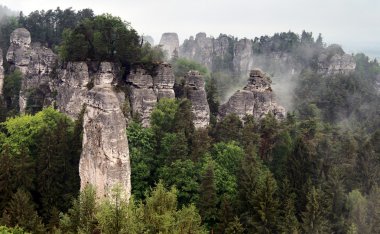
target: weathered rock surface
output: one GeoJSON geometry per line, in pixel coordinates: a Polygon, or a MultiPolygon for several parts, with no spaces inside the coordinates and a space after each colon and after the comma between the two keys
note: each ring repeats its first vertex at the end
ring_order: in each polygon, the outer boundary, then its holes
{"type": "Polygon", "coordinates": [[[8,62],[12,65],[12,69],[18,69],[22,72],[23,76],[19,99],[20,111],[21,113],[25,112],[27,101],[30,95],[38,93],[40,97],[39,98],[43,97],[42,104],[44,106],[48,106],[54,101],[54,97],[52,95],[52,91],[54,88],[54,83],[50,76],[57,61],[57,55],[55,55],[51,49],[42,46],[38,43],[31,43],[31,37],[29,32],[25,28],[20,28],[13,31],[11,35],[10,42],[11,43],[6,56],[8,62]]]}
{"type": "Polygon", "coordinates": [[[180,48],[180,51],[179,56],[187,59],[196,61],[201,64],[205,66],[210,70],[212,69],[213,62],[214,44],[214,38],[210,37],[207,37],[205,33],[197,33],[195,39],[192,36],[190,39],[186,39],[183,44],[180,48]]]}
{"type": "Polygon", "coordinates": [[[173,56],[177,56],[179,52],[179,41],[177,33],[163,33],[161,39],[159,43],[162,47],[163,51],[167,53],[167,60],[169,61],[173,56]]]}
{"type": "Polygon", "coordinates": [[[148,43],[152,46],[154,46],[154,40],[152,36],[146,35],[147,36],[143,36],[142,38],[144,42],[144,43],[148,43]]]}
{"type": "Polygon", "coordinates": [[[138,115],[142,121],[143,126],[147,127],[150,123],[150,117],[153,110],[158,100],[162,98],[175,98],[174,89],[173,90],[175,79],[174,74],[171,65],[167,63],[162,63],[157,65],[154,72],[155,75],[152,77],[147,71],[142,68],[136,68],[132,70],[127,78],[127,82],[130,87],[130,92],[129,97],[132,113],[132,115],[138,115]]]}
{"type": "Polygon", "coordinates": [[[318,73],[326,75],[331,75],[340,74],[345,75],[349,74],[354,71],[356,67],[356,63],[354,57],[345,53],[339,45],[333,44],[329,46],[325,49],[325,50],[318,58],[318,73]]]}
{"type": "Polygon", "coordinates": [[[126,132],[126,125],[117,94],[114,90],[112,84],[115,78],[116,69],[112,63],[102,61],[99,71],[94,74],[94,86],[88,93],[86,100],[86,108],[83,123],[83,145],[79,168],[82,190],[88,184],[96,185],[98,197],[108,196],[115,185],[121,185],[128,199],[131,193],[131,185],[130,176],[131,172],[127,137],[126,132]]]}
{"type": "Polygon", "coordinates": [[[198,71],[189,71],[185,77],[185,90],[187,98],[191,101],[192,105],[192,112],[194,115],[194,124],[195,128],[204,128],[208,126],[210,121],[210,111],[207,99],[205,88],[205,83],[203,78],[198,71]]]}
{"type": "Polygon", "coordinates": [[[153,109],[157,102],[157,96],[154,90],[153,85],[153,79],[151,75],[147,73],[147,71],[141,68],[137,68],[132,70],[127,78],[127,82],[130,86],[130,91],[129,96],[132,114],[133,115],[138,115],[140,118],[144,127],[149,126],[150,122],[150,116],[153,110],[153,109]]]}
{"type": "Polygon", "coordinates": [[[88,86],[90,82],[90,77],[88,67],[86,62],[69,62],[65,69],[60,69],[58,72],[59,83],[57,89],[57,100],[56,100],[59,111],[66,114],[72,118],[76,120],[83,107],[83,104],[85,104],[88,91],[88,86]]]}
{"type": "Polygon", "coordinates": [[[248,74],[253,65],[253,58],[252,41],[248,39],[240,39],[235,45],[234,52],[233,65],[234,71],[237,76],[241,76],[246,77],[248,74]]]}
{"type": "Polygon", "coordinates": [[[247,115],[252,115],[256,119],[260,119],[264,117],[269,113],[271,113],[278,119],[285,119],[285,109],[277,104],[274,99],[274,96],[271,87],[271,81],[269,77],[264,74],[261,70],[256,69],[250,72],[250,76],[248,80],[248,84],[242,89],[244,90],[239,90],[232,95],[228,101],[228,102],[220,106],[219,117],[222,118],[229,114],[233,113],[239,116],[240,119],[242,119],[247,115]]]}
{"type": "Polygon", "coordinates": [[[162,63],[157,66],[156,70],[156,74],[153,78],[153,83],[156,95],[157,95],[158,100],[162,98],[175,98],[175,95],[173,87],[174,87],[175,79],[173,71],[171,65],[168,63],[162,63]]]}
{"type": "Polygon", "coordinates": [[[3,93],[3,89],[4,79],[4,75],[3,60],[2,51],[0,48],[0,56],[1,54],[0,59],[0,97],[3,93]]]}

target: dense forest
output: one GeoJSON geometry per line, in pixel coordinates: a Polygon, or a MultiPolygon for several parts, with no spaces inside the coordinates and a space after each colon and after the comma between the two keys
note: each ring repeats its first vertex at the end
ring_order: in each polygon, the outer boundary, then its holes
{"type": "MultiPolygon", "coordinates": [[[[316,71],[314,55],[327,50],[320,34],[315,41],[311,33],[296,34],[289,32],[254,39],[253,45],[256,54],[265,54],[275,51],[291,53],[305,65],[297,79],[292,98],[292,108],[284,121],[278,121],[270,114],[259,121],[247,115],[242,122],[234,113],[217,122],[216,117],[225,86],[231,83],[221,73],[229,61],[222,61],[211,71],[193,61],[177,58],[172,60],[177,82],[176,87],[177,99],[162,99],[153,110],[149,127],[143,128],[138,115],[132,118],[127,127],[132,173],[132,198],[127,202],[123,197],[119,187],[115,187],[111,198],[96,200],[96,188],[89,186],[80,192],[78,167],[82,144],[82,115],[75,122],[51,107],[35,113],[19,115],[17,103],[22,75],[17,70],[12,72],[4,59],[5,77],[3,97],[1,101],[0,150],[0,233],[308,233],[380,233],[380,89],[379,85],[380,65],[363,54],[355,54],[356,67],[354,73],[323,76],[316,71]],[[181,97],[181,80],[186,72],[193,69],[201,71],[207,82],[207,97],[213,119],[208,129],[194,129],[190,100],[181,97]],[[306,53],[305,48],[314,53],[306,53]]],[[[129,24],[111,15],[95,15],[91,9],[78,10],[58,8],[54,10],[32,12],[28,15],[2,17],[0,25],[0,45],[4,56],[9,45],[9,35],[15,28],[24,27],[31,32],[32,40],[43,44],[59,54],[60,63],[84,60],[117,62],[127,71],[133,64],[141,64],[149,69],[164,58],[161,49],[143,43],[138,34],[129,24]]]]}

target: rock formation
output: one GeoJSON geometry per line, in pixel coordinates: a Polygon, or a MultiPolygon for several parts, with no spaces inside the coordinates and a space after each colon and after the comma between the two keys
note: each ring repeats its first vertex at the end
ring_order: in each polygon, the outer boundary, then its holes
{"type": "Polygon", "coordinates": [[[185,77],[185,91],[187,98],[191,101],[192,105],[192,112],[194,115],[194,124],[195,128],[204,128],[208,126],[210,121],[210,111],[207,99],[205,88],[205,83],[203,78],[198,71],[189,71],[185,77]]]}
{"type": "Polygon", "coordinates": [[[187,59],[196,61],[211,70],[213,65],[214,47],[214,38],[211,37],[207,37],[205,33],[197,33],[195,39],[192,36],[190,39],[186,39],[183,44],[180,48],[180,51],[179,56],[187,59]]]}
{"type": "Polygon", "coordinates": [[[58,72],[59,83],[57,89],[57,100],[56,100],[59,111],[64,113],[71,117],[71,118],[76,119],[81,111],[86,101],[87,94],[89,89],[90,79],[89,70],[87,64],[84,62],[69,62],[65,69],[60,69],[58,72]]]}
{"type": "Polygon", "coordinates": [[[154,46],[154,40],[152,36],[146,35],[147,36],[142,36],[142,38],[144,42],[144,43],[148,43],[152,46],[154,46]]]}
{"type": "Polygon", "coordinates": [[[132,70],[127,78],[127,82],[130,86],[129,98],[131,107],[132,115],[138,115],[142,122],[143,127],[149,126],[150,122],[150,116],[153,109],[157,102],[157,96],[153,88],[153,79],[151,75],[147,73],[147,71],[141,68],[137,68],[132,70]]]}
{"type": "Polygon", "coordinates": [[[156,70],[156,74],[153,78],[153,83],[154,87],[158,100],[162,98],[175,98],[175,95],[173,87],[175,82],[175,79],[173,71],[171,65],[167,63],[162,63],[157,66],[156,70]]]}
{"type": "Polygon", "coordinates": [[[83,123],[83,141],[82,154],[80,160],[79,170],[82,190],[86,184],[92,184],[96,186],[98,197],[104,197],[109,195],[113,186],[120,184],[126,193],[126,197],[129,198],[131,191],[131,185],[130,176],[131,172],[127,137],[126,132],[126,125],[117,94],[114,90],[112,84],[115,78],[116,70],[115,66],[108,62],[102,62],[99,71],[94,74],[94,86],[88,93],[86,100],[86,108],[83,123]]]}
{"type": "Polygon", "coordinates": [[[0,59],[0,97],[3,93],[3,89],[4,79],[4,75],[3,60],[2,51],[0,48],[0,56],[1,54],[0,59]]]}
{"type": "Polygon", "coordinates": [[[162,63],[157,65],[153,72],[154,76],[150,74],[145,70],[143,68],[139,67],[132,69],[127,79],[127,83],[129,84],[130,88],[129,98],[132,111],[132,115],[138,115],[142,121],[143,126],[147,127],[150,123],[150,116],[158,100],[162,98],[175,98],[174,90],[173,88],[175,80],[171,65],[167,63],[162,63]]]}
{"type": "Polygon", "coordinates": [[[234,49],[233,66],[235,74],[235,75],[240,76],[246,77],[252,67],[253,63],[253,58],[252,41],[248,39],[240,39],[235,45],[234,49]]]}
{"type": "Polygon", "coordinates": [[[285,119],[285,109],[277,104],[274,99],[274,96],[271,87],[271,81],[269,77],[264,74],[261,70],[256,69],[250,72],[250,76],[248,80],[248,84],[242,89],[244,90],[239,90],[232,95],[228,101],[228,102],[220,106],[219,118],[222,118],[229,114],[233,113],[239,116],[240,119],[242,119],[247,115],[252,115],[256,119],[260,119],[264,117],[269,113],[271,113],[278,119],[285,119]]]}
{"type": "Polygon", "coordinates": [[[179,51],[179,41],[177,33],[163,33],[161,39],[159,43],[162,47],[163,51],[167,53],[167,60],[169,61],[173,56],[177,56],[179,51]]]}
{"type": "Polygon", "coordinates": [[[341,46],[334,44],[332,44],[325,49],[324,52],[319,55],[318,60],[318,73],[325,75],[330,75],[341,74],[346,75],[354,71],[356,67],[356,63],[354,57],[345,53],[341,47],[341,46]]]}
{"type": "Polygon", "coordinates": [[[54,54],[51,49],[42,46],[38,43],[31,43],[31,37],[29,31],[23,28],[18,28],[11,33],[10,44],[6,57],[8,62],[12,65],[12,69],[18,69],[22,72],[23,76],[19,99],[20,111],[22,113],[24,112],[26,107],[28,98],[33,95],[39,95],[39,99],[44,98],[40,101],[42,106],[49,106],[54,101],[54,97],[51,95],[55,85],[54,85],[50,75],[53,71],[55,65],[57,61],[57,55],[54,54]]]}

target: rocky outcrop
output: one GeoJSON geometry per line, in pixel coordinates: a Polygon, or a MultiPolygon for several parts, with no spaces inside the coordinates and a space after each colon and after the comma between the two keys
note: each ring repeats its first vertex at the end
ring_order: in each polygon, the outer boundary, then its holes
{"type": "Polygon", "coordinates": [[[248,84],[241,90],[239,90],[232,95],[228,101],[228,102],[220,106],[219,118],[222,118],[229,114],[233,113],[237,115],[242,119],[247,115],[252,115],[256,119],[260,119],[264,117],[269,113],[271,113],[278,119],[285,119],[285,109],[277,104],[274,99],[274,96],[271,87],[271,79],[260,70],[257,69],[250,72],[250,76],[248,80],[248,84]]]}
{"type": "Polygon", "coordinates": [[[79,168],[82,189],[88,184],[96,185],[98,197],[108,196],[115,185],[121,185],[127,198],[129,198],[131,191],[131,185],[130,176],[131,172],[125,119],[120,106],[119,100],[116,93],[113,88],[112,83],[115,79],[116,69],[114,65],[108,62],[102,62],[98,71],[93,76],[94,86],[88,93],[86,99],[86,108],[83,121],[83,144],[79,168]]]}
{"type": "Polygon", "coordinates": [[[174,87],[175,79],[173,71],[171,65],[168,63],[162,63],[157,66],[155,73],[157,74],[153,77],[153,83],[155,92],[157,96],[158,100],[162,98],[175,98],[175,95],[173,87],[174,87]]]}
{"type": "Polygon", "coordinates": [[[1,54],[0,59],[0,97],[3,93],[3,89],[4,79],[4,75],[3,60],[2,51],[0,48],[0,56],[1,54]]]}
{"type": "Polygon", "coordinates": [[[144,43],[148,43],[152,46],[154,46],[154,40],[152,36],[146,35],[147,36],[142,36],[143,41],[144,43]]]}
{"type": "Polygon", "coordinates": [[[174,56],[178,56],[179,48],[179,41],[177,33],[163,33],[161,39],[159,43],[159,45],[161,45],[164,52],[166,53],[168,62],[174,56]]]}
{"type": "Polygon", "coordinates": [[[57,100],[56,100],[59,111],[66,114],[72,118],[76,120],[83,107],[83,104],[85,104],[90,82],[90,76],[88,67],[86,62],[69,62],[65,69],[60,69],[58,72],[59,83],[57,89],[57,100]]]}
{"type": "Polygon", "coordinates": [[[195,39],[192,36],[190,39],[186,39],[183,44],[180,48],[180,51],[179,56],[187,59],[196,61],[201,64],[205,66],[210,70],[212,69],[214,52],[214,38],[210,37],[207,37],[205,33],[197,33],[195,39]]]}
{"type": "Polygon", "coordinates": [[[319,55],[318,60],[318,73],[325,75],[332,75],[339,74],[346,75],[352,73],[356,67],[356,63],[354,57],[345,53],[340,45],[332,44],[325,49],[324,52],[319,55]]]}
{"type": "Polygon", "coordinates": [[[193,121],[195,128],[204,128],[208,126],[210,121],[210,111],[207,99],[205,88],[205,82],[201,74],[197,71],[189,71],[185,77],[185,91],[187,98],[191,101],[192,105],[192,112],[194,115],[194,119],[193,121]]]}
{"type": "Polygon", "coordinates": [[[252,67],[253,63],[253,58],[252,41],[248,39],[240,39],[235,45],[234,49],[233,66],[235,74],[235,75],[240,76],[246,77],[252,67]]]}
{"type": "Polygon", "coordinates": [[[54,90],[55,85],[53,80],[51,79],[50,75],[53,71],[57,61],[57,55],[53,53],[51,49],[44,47],[38,43],[31,43],[31,37],[29,32],[25,28],[20,28],[15,30],[11,33],[10,44],[6,57],[11,66],[12,69],[18,69],[22,72],[23,76],[19,100],[20,112],[23,113],[26,107],[28,98],[33,95],[39,95],[38,99],[44,98],[38,102],[43,106],[48,106],[54,101],[54,97],[52,94],[52,90],[54,90]]]}
{"type": "Polygon", "coordinates": [[[162,63],[157,65],[157,66],[153,72],[154,76],[150,74],[144,69],[140,67],[131,70],[130,74],[127,78],[127,82],[129,85],[129,91],[130,89],[129,98],[131,107],[132,115],[138,115],[142,122],[143,126],[147,127],[150,123],[150,117],[153,110],[158,100],[162,98],[175,98],[174,89],[175,77],[171,65],[167,63],[162,63]]]}
{"type": "Polygon", "coordinates": [[[153,88],[153,79],[151,75],[147,73],[147,71],[141,68],[137,68],[132,70],[127,78],[127,82],[130,87],[129,97],[131,108],[132,115],[135,116],[137,115],[141,120],[144,127],[149,126],[150,122],[150,116],[153,110],[153,109],[157,102],[157,96],[153,88]]]}

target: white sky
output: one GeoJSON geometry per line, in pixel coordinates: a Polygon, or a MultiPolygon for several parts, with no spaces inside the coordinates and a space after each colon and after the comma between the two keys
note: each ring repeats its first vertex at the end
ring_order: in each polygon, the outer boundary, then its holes
{"type": "Polygon", "coordinates": [[[0,0],[0,4],[5,5],[14,10],[20,10],[27,14],[33,10],[54,9],[58,6],[62,9],[72,7],[76,10],[84,8],[92,8],[96,14],[109,13],[118,16],[127,21],[141,34],[154,36],[155,44],[159,42],[160,37],[163,32],[177,32],[181,41],[199,32],[205,32],[209,35],[217,36],[221,33],[242,37],[252,38],[263,35],[271,35],[276,32],[291,31],[299,33],[304,29],[313,32],[316,37],[321,32],[326,43],[340,43],[347,52],[357,52],[364,51],[370,55],[380,57],[380,0],[246,0],[119,0],[108,0],[104,1],[94,0],[0,0]]]}

